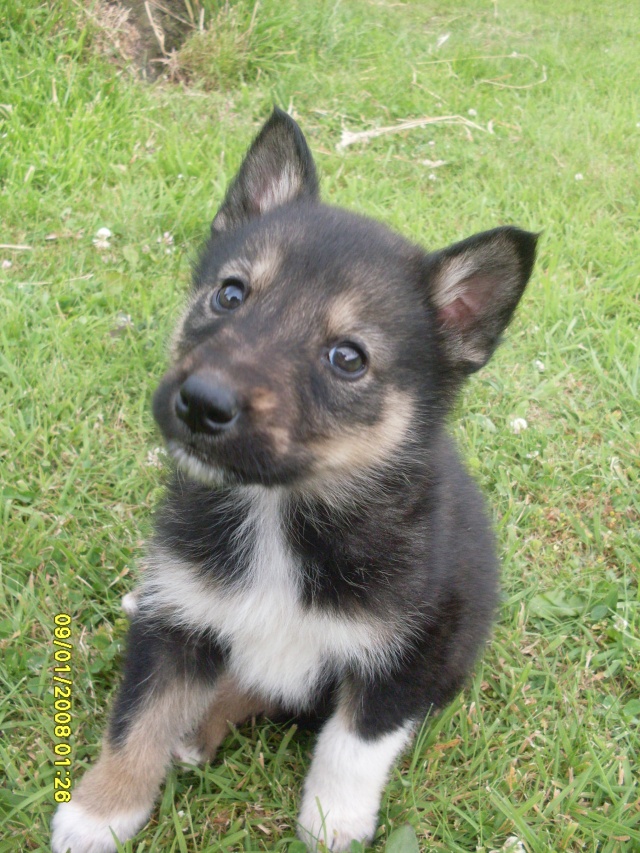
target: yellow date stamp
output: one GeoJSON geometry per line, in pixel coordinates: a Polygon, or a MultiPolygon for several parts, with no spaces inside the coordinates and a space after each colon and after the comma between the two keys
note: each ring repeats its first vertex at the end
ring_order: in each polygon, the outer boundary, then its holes
{"type": "Polygon", "coordinates": [[[71,788],[72,782],[70,774],[71,761],[72,707],[72,689],[73,685],[71,664],[73,648],[72,641],[71,617],[65,613],[58,613],[54,618],[54,654],[53,680],[54,714],[53,718],[55,742],[53,751],[55,755],[54,764],[55,769],[54,782],[54,800],[58,803],[71,801],[71,788]]]}

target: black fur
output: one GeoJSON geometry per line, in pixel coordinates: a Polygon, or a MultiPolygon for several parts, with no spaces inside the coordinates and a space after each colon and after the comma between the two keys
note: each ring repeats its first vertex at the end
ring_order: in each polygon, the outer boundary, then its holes
{"type": "Polygon", "coordinates": [[[242,576],[247,571],[247,562],[232,544],[244,520],[243,508],[232,503],[229,490],[214,490],[204,485],[188,480],[176,472],[169,483],[165,500],[156,517],[156,541],[159,546],[198,566],[203,576],[211,578],[222,584],[232,582],[242,576]]]}

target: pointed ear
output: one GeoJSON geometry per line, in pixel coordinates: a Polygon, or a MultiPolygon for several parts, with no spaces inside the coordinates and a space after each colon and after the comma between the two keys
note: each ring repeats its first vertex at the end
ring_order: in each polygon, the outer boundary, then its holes
{"type": "Polygon", "coordinates": [[[504,227],[481,233],[429,256],[429,287],[447,358],[452,365],[466,372],[473,372],[487,363],[498,344],[501,334],[509,322],[529,279],[535,258],[537,235],[512,227],[504,227]]]}
{"type": "Polygon", "coordinates": [[[318,195],[318,185],[313,158],[298,124],[285,112],[275,106],[272,114],[252,144],[236,176],[228,189],[225,199],[212,224],[212,233],[232,230],[248,220],[300,198],[316,199],[318,195]]]}

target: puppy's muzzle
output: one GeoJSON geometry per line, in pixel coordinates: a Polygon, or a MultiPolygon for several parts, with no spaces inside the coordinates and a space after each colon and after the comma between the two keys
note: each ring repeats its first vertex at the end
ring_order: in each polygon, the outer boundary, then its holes
{"type": "Polygon", "coordinates": [[[229,429],[237,420],[239,413],[239,404],[235,393],[214,377],[208,377],[197,373],[189,376],[181,386],[176,396],[174,406],[176,415],[192,432],[209,435],[215,435],[229,429]]]}

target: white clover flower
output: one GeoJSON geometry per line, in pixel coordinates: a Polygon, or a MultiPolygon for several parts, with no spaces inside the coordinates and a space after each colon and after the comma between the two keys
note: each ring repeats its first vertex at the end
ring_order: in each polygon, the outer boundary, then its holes
{"type": "Polygon", "coordinates": [[[613,624],[615,629],[620,632],[625,632],[629,628],[629,624],[627,620],[623,618],[620,614],[616,614],[613,620],[613,624]]]}
{"type": "Polygon", "coordinates": [[[537,370],[541,373],[545,371],[545,363],[538,359],[536,360],[535,360],[534,364],[537,370]]]}
{"type": "Polygon", "coordinates": [[[120,329],[129,328],[133,328],[134,324],[130,315],[124,312],[118,312],[116,319],[117,328],[120,329]]]}
{"type": "Polygon", "coordinates": [[[506,839],[502,849],[506,853],[527,853],[526,849],[523,842],[519,838],[515,836],[511,836],[506,839]]]}
{"type": "Polygon", "coordinates": [[[11,261],[7,259],[3,260],[1,265],[3,270],[7,270],[11,268],[13,265],[12,261],[11,261]]]}
{"type": "Polygon", "coordinates": [[[575,176],[575,180],[577,181],[581,181],[585,178],[584,177],[582,173],[576,173],[575,176]]]}
{"type": "Polygon", "coordinates": [[[149,467],[162,468],[162,462],[160,458],[161,456],[166,455],[165,449],[161,447],[157,447],[147,453],[146,464],[149,467]]]}
{"type": "Polygon", "coordinates": [[[510,421],[510,426],[512,430],[515,434],[519,434],[528,428],[528,424],[526,419],[518,417],[510,421]]]}
{"type": "Polygon", "coordinates": [[[107,227],[101,227],[96,233],[96,237],[100,240],[108,240],[112,236],[112,232],[107,227]]]}
{"type": "Polygon", "coordinates": [[[94,246],[98,249],[101,250],[110,248],[110,244],[108,239],[97,238],[92,241],[94,246]]]}

